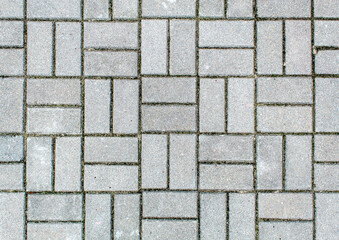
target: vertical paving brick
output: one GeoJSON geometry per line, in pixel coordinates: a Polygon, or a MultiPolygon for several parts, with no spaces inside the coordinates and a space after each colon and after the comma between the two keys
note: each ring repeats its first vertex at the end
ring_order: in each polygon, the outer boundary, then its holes
{"type": "Polygon", "coordinates": [[[82,238],[82,234],[83,224],[81,223],[28,223],[27,226],[27,240],[36,240],[34,239],[48,240],[57,237],[60,239],[64,239],[81,240],[82,238]]]}
{"type": "Polygon", "coordinates": [[[55,191],[80,191],[81,185],[81,139],[72,137],[62,137],[56,139],[55,160],[55,191]]]}
{"type": "Polygon", "coordinates": [[[251,240],[255,239],[255,195],[250,193],[244,194],[234,193],[230,193],[229,196],[229,235],[230,239],[235,239],[233,240],[240,239],[238,240],[246,239],[251,240]]]}
{"type": "Polygon", "coordinates": [[[172,189],[197,189],[197,182],[196,177],[197,173],[196,164],[196,135],[181,135],[174,134],[170,135],[169,164],[169,187],[172,189]]]}
{"type": "Polygon", "coordinates": [[[16,75],[23,75],[24,71],[24,53],[23,49],[0,49],[0,74],[3,75],[11,75],[9,76],[16,75]]]}
{"type": "Polygon", "coordinates": [[[230,18],[249,18],[253,17],[253,12],[252,14],[253,9],[253,5],[252,0],[228,0],[227,3],[227,17],[230,18]]]}
{"type": "Polygon", "coordinates": [[[315,157],[314,155],[315,161],[323,162],[332,161],[338,161],[339,163],[339,136],[337,135],[315,135],[315,141],[314,139],[315,149],[315,157]]]}
{"type": "Polygon", "coordinates": [[[111,80],[99,80],[85,80],[85,133],[110,133],[110,114],[111,108],[110,110],[111,95],[110,91],[111,87],[111,80]]]}
{"type": "Polygon", "coordinates": [[[84,0],[84,18],[87,19],[102,19],[107,20],[110,18],[109,13],[109,0],[84,0]]]}
{"type": "Polygon", "coordinates": [[[23,151],[24,145],[22,136],[0,136],[0,162],[15,162],[23,160],[24,155],[23,151]]]}
{"type": "Polygon", "coordinates": [[[26,186],[27,191],[48,191],[52,190],[52,185],[51,187],[52,179],[52,139],[47,137],[31,137],[27,139],[27,159],[26,168],[27,188],[26,186]]]}
{"type": "Polygon", "coordinates": [[[337,18],[339,14],[339,2],[335,0],[315,0],[314,3],[314,16],[316,17],[320,17],[337,18]]]}
{"type": "MultiPolygon", "coordinates": [[[[286,74],[311,74],[312,70],[311,68],[312,64],[311,41],[311,21],[302,21],[290,20],[286,22],[285,30],[286,38],[286,74]]],[[[294,6],[293,9],[297,9],[294,6]]]]}
{"type": "Polygon", "coordinates": [[[264,240],[279,239],[300,240],[298,239],[308,240],[312,240],[313,238],[313,226],[312,222],[260,222],[259,225],[259,239],[264,240]]]}
{"type": "Polygon", "coordinates": [[[138,107],[139,101],[139,81],[133,80],[114,80],[113,107],[113,133],[137,133],[138,131],[139,105],[138,107]]]}
{"type": "Polygon", "coordinates": [[[0,193],[0,216],[1,220],[0,229],[0,239],[13,240],[24,240],[24,203],[25,205],[24,193],[0,193]]]}
{"type": "Polygon", "coordinates": [[[167,49],[167,20],[142,20],[141,25],[141,70],[143,74],[167,74],[167,60],[168,56],[167,49]]]}
{"type": "Polygon", "coordinates": [[[144,0],[142,6],[142,13],[143,17],[195,17],[195,14],[196,0],[178,1],[169,0],[165,1],[149,0],[144,0]]]}
{"type": "Polygon", "coordinates": [[[279,17],[286,18],[293,17],[298,18],[307,17],[311,17],[311,1],[309,0],[302,0],[298,1],[292,0],[258,0],[257,2],[258,16],[261,17],[279,17]]]}
{"type": "Polygon", "coordinates": [[[228,132],[254,132],[254,79],[229,78],[228,81],[228,102],[227,113],[228,117],[227,122],[227,128],[228,132]]]}
{"type": "Polygon", "coordinates": [[[144,134],[142,137],[142,153],[141,168],[142,172],[141,176],[142,180],[142,188],[166,188],[168,179],[167,178],[167,135],[148,135],[144,134]],[[154,171],[155,168],[158,171],[154,171]]]}
{"type": "Polygon", "coordinates": [[[314,37],[314,41],[316,46],[339,46],[339,38],[337,37],[339,34],[339,22],[337,21],[315,21],[314,37]]]}
{"type": "Polygon", "coordinates": [[[258,136],[257,139],[257,189],[268,189],[272,190],[277,189],[282,189],[282,136],[258,136]]]}
{"type": "Polygon", "coordinates": [[[217,79],[201,78],[200,81],[200,92],[199,90],[200,98],[199,96],[200,101],[199,106],[199,118],[200,132],[225,132],[225,106],[226,108],[225,101],[225,79],[217,79]]]}
{"type": "Polygon", "coordinates": [[[114,196],[114,239],[128,239],[135,240],[139,239],[139,225],[140,208],[139,210],[140,202],[140,194],[118,194],[114,196]]]}
{"type": "Polygon", "coordinates": [[[200,196],[200,239],[203,240],[216,239],[214,240],[222,239],[226,239],[226,205],[227,203],[226,194],[222,193],[201,193],[200,196]]]}
{"type": "Polygon", "coordinates": [[[62,23],[58,22],[60,23],[56,23],[56,37],[55,42],[56,46],[55,65],[56,63],[55,70],[55,74],[63,76],[77,76],[81,75],[81,23],[70,23],[72,22],[66,23],[67,22],[62,23]]]}
{"type": "Polygon", "coordinates": [[[52,75],[52,45],[53,39],[52,26],[52,22],[28,22],[27,25],[27,73],[30,75],[52,75]]]}
{"type": "Polygon", "coordinates": [[[282,21],[258,21],[257,24],[257,65],[259,74],[282,74],[282,69],[283,59],[282,52],[283,54],[282,31],[282,21]]]}
{"type": "Polygon", "coordinates": [[[314,179],[315,189],[318,190],[322,190],[335,191],[339,190],[339,165],[331,165],[319,164],[315,164],[314,169],[314,179]]]}
{"type": "Polygon", "coordinates": [[[169,68],[170,74],[175,75],[195,75],[196,71],[195,61],[196,53],[195,39],[196,31],[196,25],[195,21],[191,20],[170,20],[170,57],[169,68]]]}
{"type": "Polygon", "coordinates": [[[23,18],[24,1],[22,0],[2,0],[0,3],[0,17],[3,18],[23,18]]]}
{"type": "Polygon", "coordinates": [[[23,122],[22,124],[23,110],[23,79],[1,78],[0,79],[0,132],[22,132],[23,122]]]}
{"type": "Polygon", "coordinates": [[[223,0],[200,0],[199,3],[199,16],[201,17],[220,18],[224,17],[225,15],[225,5],[223,0]]]}
{"type": "Polygon", "coordinates": [[[137,18],[138,16],[138,9],[139,1],[135,0],[113,0],[113,18],[116,19],[124,19],[137,18]]]}
{"type": "Polygon", "coordinates": [[[315,59],[315,73],[318,74],[339,74],[338,66],[339,62],[339,51],[337,50],[323,50],[325,51],[320,51],[316,54],[315,59]]]}
{"type": "Polygon", "coordinates": [[[0,46],[15,46],[20,47],[18,46],[23,46],[23,22],[21,21],[0,21],[0,46]]]}
{"type": "Polygon", "coordinates": [[[111,195],[107,194],[86,194],[86,206],[85,211],[86,209],[85,228],[85,235],[86,239],[91,240],[107,240],[111,239],[111,208],[112,210],[111,201],[111,195]]]}
{"type": "Polygon", "coordinates": [[[27,18],[52,19],[60,18],[67,19],[81,19],[81,7],[80,0],[47,0],[43,1],[37,0],[27,0],[27,18]]]}
{"type": "Polygon", "coordinates": [[[23,164],[12,164],[6,165],[8,164],[4,165],[0,165],[0,190],[23,190],[23,164]]]}
{"type": "Polygon", "coordinates": [[[308,190],[312,188],[312,140],[311,136],[297,136],[287,135],[286,138],[285,168],[286,174],[285,179],[286,189],[291,190],[295,190],[306,189],[308,190]]]}

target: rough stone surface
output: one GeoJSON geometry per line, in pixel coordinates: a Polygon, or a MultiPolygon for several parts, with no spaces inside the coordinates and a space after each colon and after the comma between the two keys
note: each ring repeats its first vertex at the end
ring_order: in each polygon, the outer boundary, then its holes
{"type": "Polygon", "coordinates": [[[23,45],[23,22],[19,21],[0,21],[0,46],[16,46],[18,47],[23,45]]]}
{"type": "Polygon", "coordinates": [[[24,153],[24,146],[23,137],[19,136],[0,136],[0,162],[15,162],[20,161],[23,159],[24,153]]]}

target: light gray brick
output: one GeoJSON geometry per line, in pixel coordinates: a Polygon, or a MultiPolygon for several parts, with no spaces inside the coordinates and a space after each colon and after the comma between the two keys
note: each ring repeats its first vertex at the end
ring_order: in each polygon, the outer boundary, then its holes
{"type": "Polygon", "coordinates": [[[109,0],[84,0],[84,18],[87,19],[101,19],[106,20],[110,19],[109,8],[109,0]]]}
{"type": "Polygon", "coordinates": [[[79,79],[27,79],[27,103],[32,105],[49,104],[66,104],[81,105],[81,88],[79,79]]]}
{"type": "Polygon", "coordinates": [[[259,225],[259,239],[264,240],[282,239],[295,240],[303,239],[304,240],[312,240],[313,238],[313,226],[312,222],[260,222],[259,225]]]}
{"type": "Polygon", "coordinates": [[[86,194],[86,202],[85,235],[86,239],[91,240],[107,240],[111,239],[111,214],[112,210],[111,201],[111,195],[107,194],[86,194]]]}
{"type": "Polygon", "coordinates": [[[139,81],[133,80],[114,80],[114,85],[113,90],[114,88],[113,99],[113,133],[138,133],[139,105],[139,81]]]}
{"type": "Polygon", "coordinates": [[[85,82],[85,133],[110,133],[110,122],[111,110],[110,106],[111,100],[111,92],[110,94],[111,86],[111,80],[100,80],[96,79],[94,80],[90,80],[86,79],[85,82]]]}
{"type": "Polygon", "coordinates": [[[315,21],[314,40],[316,46],[339,46],[339,37],[338,39],[339,33],[339,22],[337,21],[315,21]]]}
{"type": "Polygon", "coordinates": [[[27,132],[32,133],[59,133],[80,134],[80,109],[74,108],[76,109],[64,108],[28,108],[27,115],[27,132]]]}
{"type": "Polygon", "coordinates": [[[226,239],[226,207],[227,201],[225,193],[200,193],[200,239],[203,240],[215,239],[216,240],[226,239]]]}
{"type": "Polygon", "coordinates": [[[84,187],[85,191],[138,191],[138,166],[124,166],[122,165],[118,166],[96,165],[86,165],[85,170],[84,187]]]}
{"type": "Polygon", "coordinates": [[[23,190],[23,164],[6,164],[4,165],[0,165],[0,190],[23,190]]]}
{"type": "Polygon", "coordinates": [[[207,76],[211,75],[214,76],[218,76],[237,75],[241,76],[253,74],[253,50],[249,49],[199,49],[199,74],[202,76],[207,76]]]}
{"type": "Polygon", "coordinates": [[[41,75],[45,76],[52,75],[52,45],[53,39],[52,26],[53,22],[28,22],[27,25],[27,73],[30,75],[41,75]]]}
{"type": "Polygon", "coordinates": [[[202,161],[240,161],[238,162],[245,161],[253,161],[253,136],[233,136],[225,135],[215,136],[201,135],[199,138],[199,160],[202,161]]]}
{"type": "Polygon", "coordinates": [[[142,20],[141,25],[141,72],[144,74],[166,74],[168,66],[167,65],[167,60],[168,56],[167,49],[167,38],[168,26],[167,20],[142,20]]]}
{"type": "Polygon", "coordinates": [[[196,106],[142,106],[142,127],[143,131],[196,131],[196,106]]]}
{"type": "Polygon", "coordinates": [[[257,83],[258,92],[257,93],[257,102],[266,103],[313,103],[313,98],[312,93],[313,83],[311,78],[303,78],[299,77],[293,78],[287,78],[280,77],[276,78],[258,78],[257,83]]]}
{"type": "Polygon", "coordinates": [[[196,22],[192,20],[170,20],[170,55],[169,68],[170,74],[175,75],[196,75],[196,66],[195,62],[196,54],[196,22]]]}
{"type": "Polygon", "coordinates": [[[335,191],[339,190],[339,165],[314,164],[314,179],[315,189],[318,190],[322,190],[335,191]]]}
{"type": "Polygon", "coordinates": [[[106,76],[129,77],[133,77],[137,76],[137,53],[133,51],[116,51],[112,52],[96,51],[85,51],[84,68],[84,74],[87,76],[106,76]]]}
{"type": "Polygon", "coordinates": [[[27,181],[26,190],[29,191],[48,191],[52,190],[52,139],[47,137],[31,137],[27,139],[27,151],[26,174],[27,181]]]}
{"type": "Polygon", "coordinates": [[[142,201],[143,199],[143,217],[154,217],[167,218],[190,217],[192,218],[197,217],[197,192],[143,192],[142,201]]]}
{"type": "Polygon", "coordinates": [[[85,148],[84,152],[85,158],[85,162],[138,162],[138,139],[130,137],[85,137],[85,148]]]}
{"type": "Polygon", "coordinates": [[[201,78],[200,80],[199,101],[200,99],[199,106],[199,118],[200,122],[199,123],[201,132],[225,132],[225,124],[226,120],[225,115],[225,79],[217,79],[201,78]]]}
{"type": "Polygon", "coordinates": [[[326,50],[322,51],[319,51],[315,56],[315,73],[318,74],[339,74],[339,67],[338,69],[339,61],[339,50],[326,50]]]}
{"type": "Polygon", "coordinates": [[[1,220],[0,229],[0,239],[13,240],[24,240],[24,209],[25,201],[24,197],[25,197],[24,193],[0,193],[0,216],[1,220]]]}
{"type": "Polygon", "coordinates": [[[315,149],[315,157],[314,155],[315,161],[325,162],[330,161],[338,161],[339,163],[339,136],[337,135],[315,135],[315,141],[314,139],[315,149]]]}
{"type": "Polygon", "coordinates": [[[168,180],[167,177],[167,170],[168,172],[167,166],[168,162],[167,161],[167,135],[151,135],[143,134],[142,137],[142,156],[141,167],[142,175],[141,173],[142,183],[142,188],[166,188],[168,180]],[[158,171],[154,171],[155,168],[158,171]]]}
{"type": "Polygon", "coordinates": [[[55,191],[80,191],[81,187],[81,139],[72,137],[62,137],[56,139],[55,160],[55,191]]]}
{"type": "Polygon", "coordinates": [[[22,0],[4,0],[0,1],[0,17],[3,18],[23,18],[24,12],[24,1],[22,0]]]}
{"type": "Polygon", "coordinates": [[[228,114],[227,123],[227,128],[228,132],[254,132],[254,79],[244,78],[229,78],[228,81],[228,85],[227,89],[228,93],[228,97],[227,116],[228,114]]]}
{"type": "MultiPolygon", "coordinates": [[[[23,79],[1,78],[0,79],[0,132],[22,132],[22,128],[23,122],[22,124],[23,110],[23,79]]],[[[0,60],[1,58],[1,52],[0,54],[0,60]]]]}
{"type": "Polygon", "coordinates": [[[229,196],[229,239],[240,240],[244,239],[251,240],[255,239],[255,195],[250,193],[241,194],[237,193],[230,193],[229,196]]]}
{"type": "Polygon", "coordinates": [[[142,16],[145,17],[195,17],[196,7],[196,0],[177,1],[171,0],[162,1],[152,0],[144,0],[142,4],[142,16]]]}
{"type": "Polygon", "coordinates": [[[93,48],[113,48],[134,49],[138,48],[138,22],[85,22],[84,25],[84,47],[93,48]]]}
{"type": "Polygon", "coordinates": [[[314,16],[316,17],[320,17],[337,18],[339,14],[339,2],[336,0],[315,0],[314,3],[314,16]]]}
{"type": "Polygon", "coordinates": [[[339,199],[339,193],[316,193],[316,216],[315,220],[316,224],[316,239],[329,240],[334,239],[338,237],[339,215],[338,207],[339,199]]]}
{"type": "Polygon", "coordinates": [[[142,78],[142,101],[148,103],[159,103],[157,102],[166,103],[194,103],[196,100],[196,78],[177,78],[168,77],[164,78],[142,78]]]}
{"type": "Polygon", "coordinates": [[[197,189],[197,184],[196,154],[196,135],[187,135],[171,134],[170,136],[169,171],[169,189],[197,189]]]}
{"type": "Polygon", "coordinates": [[[218,21],[199,21],[199,46],[202,47],[253,47],[253,21],[226,21],[220,20],[218,21]]]}
{"type": "Polygon", "coordinates": [[[28,209],[27,216],[28,220],[54,220],[71,221],[82,220],[82,195],[78,194],[52,194],[48,195],[42,194],[29,194],[28,196],[27,211],[28,209]]]}
{"type": "Polygon", "coordinates": [[[198,228],[197,221],[193,220],[189,221],[181,220],[142,220],[142,231],[144,240],[163,239],[180,239],[185,240],[183,239],[198,240],[198,228]]]}
{"type": "Polygon", "coordinates": [[[202,17],[217,18],[221,18],[225,16],[225,1],[221,0],[199,0],[199,16],[202,17]]]}
{"type": "Polygon", "coordinates": [[[227,3],[227,17],[230,18],[249,18],[253,17],[253,5],[252,0],[228,0],[227,3]]]}
{"type": "Polygon", "coordinates": [[[138,11],[139,1],[135,0],[113,0],[113,18],[116,19],[124,19],[137,18],[138,16],[138,11]]]}
{"type": "Polygon", "coordinates": [[[23,160],[24,155],[23,150],[24,145],[23,144],[23,137],[21,136],[0,136],[0,162],[14,162],[23,160]]]}
{"type": "Polygon", "coordinates": [[[140,205],[140,194],[118,194],[114,196],[114,239],[124,239],[137,240],[139,239],[140,211],[139,207],[140,205]]]}
{"type": "Polygon", "coordinates": [[[285,181],[286,189],[291,190],[310,190],[312,187],[312,136],[297,136],[287,135],[286,138],[285,166],[286,177],[285,181]]]}
{"type": "Polygon", "coordinates": [[[199,183],[199,189],[206,190],[249,190],[253,189],[253,166],[247,165],[210,165],[200,164],[199,170],[200,174],[199,183]]]}
{"type": "Polygon", "coordinates": [[[81,19],[81,5],[80,0],[46,0],[42,1],[38,0],[27,0],[27,18],[52,19],[62,18],[65,19],[81,19]]]}
{"type": "Polygon", "coordinates": [[[0,49],[0,75],[11,75],[9,76],[16,75],[22,75],[24,71],[24,53],[23,49],[0,49]]]}
{"type": "Polygon", "coordinates": [[[82,232],[83,224],[81,223],[28,223],[27,226],[27,240],[33,240],[37,239],[41,240],[60,239],[82,240],[82,232]]]}
{"type": "Polygon", "coordinates": [[[295,17],[293,18],[311,17],[311,0],[297,0],[299,1],[293,0],[258,0],[257,2],[258,16],[261,17],[275,17],[290,18],[295,17]]]}
{"type": "Polygon", "coordinates": [[[332,79],[330,78],[317,78],[315,84],[316,94],[315,92],[316,97],[315,102],[315,121],[316,131],[335,132],[339,132],[339,107],[338,109],[339,103],[339,78],[332,79]]]}
{"type": "Polygon", "coordinates": [[[0,21],[0,46],[22,46],[23,44],[23,22],[21,21],[0,21]]]}
{"type": "MultiPolygon", "coordinates": [[[[311,21],[288,20],[285,27],[286,47],[286,74],[312,74],[312,64],[311,41],[311,21]]],[[[298,9],[295,5],[292,9],[298,9]]]]}
{"type": "Polygon", "coordinates": [[[302,106],[288,106],[284,107],[276,106],[259,106],[257,110],[258,131],[265,132],[312,132],[312,107],[302,106]]]}
{"type": "Polygon", "coordinates": [[[56,37],[55,42],[56,46],[55,57],[55,74],[61,76],[59,75],[66,76],[77,76],[81,75],[81,23],[63,22],[65,23],[56,23],[56,37]]]}
{"type": "Polygon", "coordinates": [[[259,218],[285,219],[292,220],[300,219],[305,220],[313,220],[313,200],[312,193],[259,193],[258,200],[259,218]]]}
{"type": "Polygon", "coordinates": [[[282,74],[283,58],[282,53],[283,55],[283,47],[282,38],[283,40],[282,21],[258,21],[257,24],[257,66],[259,74],[282,74]]]}
{"type": "Polygon", "coordinates": [[[258,189],[270,189],[268,190],[282,189],[282,136],[258,136],[257,139],[257,180],[256,184],[258,189]]]}

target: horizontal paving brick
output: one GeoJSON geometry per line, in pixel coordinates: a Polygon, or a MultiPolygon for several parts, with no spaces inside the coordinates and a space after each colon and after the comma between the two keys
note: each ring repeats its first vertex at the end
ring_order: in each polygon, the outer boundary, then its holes
{"type": "Polygon", "coordinates": [[[253,0],[227,0],[227,17],[230,18],[249,18],[253,17],[253,0]]]}
{"type": "Polygon", "coordinates": [[[311,17],[311,0],[302,0],[298,1],[292,0],[258,0],[257,3],[258,16],[261,17],[275,17],[290,18],[294,17],[297,18],[307,17],[311,17]]]}
{"type": "Polygon", "coordinates": [[[338,66],[339,62],[339,50],[325,50],[323,51],[319,51],[315,56],[315,73],[318,74],[339,74],[338,66]]]}
{"type": "Polygon", "coordinates": [[[337,18],[339,14],[339,3],[335,0],[314,0],[314,16],[316,17],[320,17],[337,18]]]}
{"type": "Polygon", "coordinates": [[[109,0],[84,0],[84,18],[87,19],[103,19],[107,20],[110,18],[109,7],[109,0]]]}
{"type": "Polygon", "coordinates": [[[56,237],[56,236],[61,239],[65,239],[80,240],[82,239],[82,234],[83,224],[81,223],[28,223],[27,226],[27,240],[44,239],[42,240],[52,239],[56,237]]]}
{"type": "Polygon", "coordinates": [[[24,140],[22,136],[0,136],[0,162],[15,162],[23,160],[24,154],[24,140]]]}
{"type": "Polygon", "coordinates": [[[339,22],[337,21],[315,21],[314,40],[315,45],[318,46],[339,46],[339,40],[337,36],[339,35],[339,22]]]}
{"type": "Polygon", "coordinates": [[[139,13],[138,12],[139,1],[137,0],[113,0],[112,5],[113,3],[113,18],[116,19],[126,19],[137,18],[139,13]]]}
{"type": "Polygon", "coordinates": [[[142,16],[145,17],[195,17],[195,14],[196,0],[178,1],[162,1],[162,2],[155,0],[144,0],[142,4],[142,16]]]}
{"type": "Polygon", "coordinates": [[[0,46],[22,46],[23,44],[23,22],[19,21],[0,21],[0,46]]]}
{"type": "Polygon", "coordinates": [[[0,49],[0,75],[6,75],[10,76],[21,75],[24,73],[24,53],[23,49],[0,49]]]}
{"type": "Polygon", "coordinates": [[[23,0],[4,0],[0,2],[0,17],[3,18],[23,18],[24,14],[24,4],[23,0]]]}
{"type": "Polygon", "coordinates": [[[313,226],[312,222],[260,222],[259,225],[259,238],[263,240],[277,239],[281,239],[298,240],[298,239],[311,240],[313,239],[313,226]]]}
{"type": "Polygon", "coordinates": [[[314,167],[314,181],[315,189],[318,190],[322,190],[335,191],[339,190],[339,165],[331,165],[319,164],[315,164],[314,167]]]}
{"type": "Polygon", "coordinates": [[[200,0],[199,3],[199,16],[202,17],[206,17],[215,18],[224,17],[225,15],[225,2],[222,0],[200,0]]]}
{"type": "Polygon", "coordinates": [[[81,19],[81,5],[80,0],[47,0],[43,1],[37,0],[27,0],[27,18],[50,19],[55,19],[59,18],[68,19],[81,19]]]}
{"type": "Polygon", "coordinates": [[[334,161],[339,161],[339,136],[337,135],[315,135],[314,140],[314,155],[315,161],[323,162],[334,161]]]}
{"type": "Polygon", "coordinates": [[[22,190],[23,188],[23,164],[13,164],[7,165],[0,165],[0,190],[22,190]]]}

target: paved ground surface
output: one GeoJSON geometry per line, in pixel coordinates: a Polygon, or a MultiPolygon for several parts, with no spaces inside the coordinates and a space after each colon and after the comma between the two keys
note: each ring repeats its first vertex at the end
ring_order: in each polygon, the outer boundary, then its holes
{"type": "Polygon", "coordinates": [[[0,0],[0,240],[12,240],[145,239],[216,240],[220,239],[243,240],[335,240],[339,239],[339,0],[154,0],[0,0]]]}

